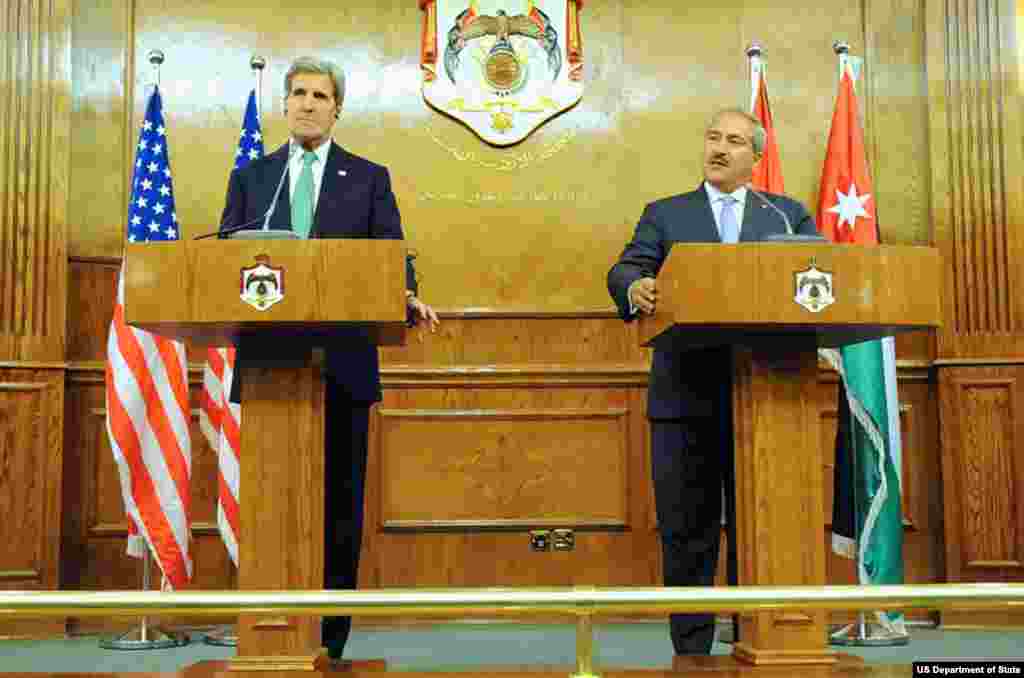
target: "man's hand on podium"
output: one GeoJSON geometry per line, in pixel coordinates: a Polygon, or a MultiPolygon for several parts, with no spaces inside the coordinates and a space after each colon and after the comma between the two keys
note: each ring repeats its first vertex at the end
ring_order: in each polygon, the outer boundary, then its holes
{"type": "Polygon", "coordinates": [[[429,326],[430,332],[435,332],[440,323],[439,318],[434,310],[429,306],[425,304],[409,291],[407,291],[407,307],[413,311],[413,320],[417,326],[422,321],[427,321],[429,326]]]}
{"type": "Polygon", "coordinates": [[[628,290],[628,296],[631,309],[646,314],[653,314],[657,303],[657,294],[656,283],[655,278],[645,277],[636,280],[631,284],[628,290]]]}

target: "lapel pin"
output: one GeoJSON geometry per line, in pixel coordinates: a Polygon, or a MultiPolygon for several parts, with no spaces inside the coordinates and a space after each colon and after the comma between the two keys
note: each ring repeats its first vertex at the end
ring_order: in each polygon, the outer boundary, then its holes
{"type": "Polygon", "coordinates": [[[343,170],[340,170],[337,172],[339,176],[347,176],[347,171],[343,170]]]}

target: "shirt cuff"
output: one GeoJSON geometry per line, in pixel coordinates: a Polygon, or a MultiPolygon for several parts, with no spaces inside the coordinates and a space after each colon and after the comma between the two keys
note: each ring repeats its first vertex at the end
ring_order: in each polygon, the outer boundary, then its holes
{"type": "Polygon", "coordinates": [[[627,289],[627,303],[630,317],[631,316],[637,315],[639,309],[633,304],[632,300],[632,296],[631,292],[633,288],[641,279],[636,279],[627,289]]]}

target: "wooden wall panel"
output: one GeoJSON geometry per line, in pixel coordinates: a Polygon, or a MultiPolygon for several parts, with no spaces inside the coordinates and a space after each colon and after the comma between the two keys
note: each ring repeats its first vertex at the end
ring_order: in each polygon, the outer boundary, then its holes
{"type": "Polygon", "coordinates": [[[943,370],[942,407],[944,413],[954,410],[958,413],[943,419],[945,487],[947,503],[948,540],[946,546],[949,576],[952,581],[1024,581],[1024,464],[1024,425],[1019,416],[1024,400],[1024,369],[978,367],[943,370]]]}
{"type": "MultiPolygon", "coordinates": [[[[0,526],[0,540],[5,546],[0,552],[0,588],[20,590],[54,590],[58,588],[61,501],[60,490],[64,385],[62,369],[16,369],[0,367],[0,513],[4,518],[0,526]]],[[[0,625],[0,636],[30,636],[63,632],[63,619],[50,619],[6,621],[0,625]]]]}
{"type": "Polygon", "coordinates": [[[961,0],[947,3],[928,3],[927,42],[934,240],[946,262],[945,288],[943,298],[945,323],[939,335],[939,356],[944,359],[1004,359],[1024,354],[1024,283],[1018,263],[1024,253],[1024,237],[1019,226],[1024,220],[1024,196],[1021,171],[1024,167],[1020,137],[1022,132],[1018,86],[1016,15],[1015,1],[1000,0],[982,5],[961,0]]]}
{"type": "MultiPolygon", "coordinates": [[[[1005,366],[946,367],[940,371],[941,422],[943,442],[943,485],[945,496],[946,544],[946,575],[949,581],[1024,581],[1024,508],[1024,423],[1019,415],[1024,404],[1024,368],[1005,366]]],[[[1024,615],[1003,613],[981,615],[951,612],[943,615],[944,624],[969,627],[995,623],[1024,624],[1024,615]]]]}
{"type": "Polygon", "coordinates": [[[0,48],[0,361],[63,361],[66,281],[67,190],[69,177],[70,91],[69,69],[71,6],[70,0],[16,0],[5,3],[0,11],[0,31],[6,37],[0,48]]]}
{"type": "Polygon", "coordinates": [[[383,529],[455,527],[540,526],[626,526],[628,428],[625,408],[591,409],[513,410],[378,410],[379,495],[381,504],[381,525],[383,529]]]}

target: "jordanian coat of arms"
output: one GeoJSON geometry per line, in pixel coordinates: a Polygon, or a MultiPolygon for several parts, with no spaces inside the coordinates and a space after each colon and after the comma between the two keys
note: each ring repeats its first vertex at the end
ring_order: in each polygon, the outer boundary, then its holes
{"type": "Polygon", "coordinates": [[[269,258],[265,255],[256,256],[257,265],[241,269],[240,290],[240,296],[241,300],[260,311],[265,311],[275,304],[284,299],[284,268],[270,266],[269,258]]]}
{"type": "Polygon", "coordinates": [[[794,301],[813,313],[817,313],[832,305],[835,301],[833,285],[833,278],[832,273],[820,270],[813,263],[807,270],[795,272],[795,292],[794,301]]]}
{"type": "Polygon", "coordinates": [[[424,97],[431,106],[463,122],[489,144],[505,146],[520,142],[547,120],[576,104],[583,94],[583,54],[579,15],[585,0],[418,0],[424,15],[421,55],[424,97]]]}

